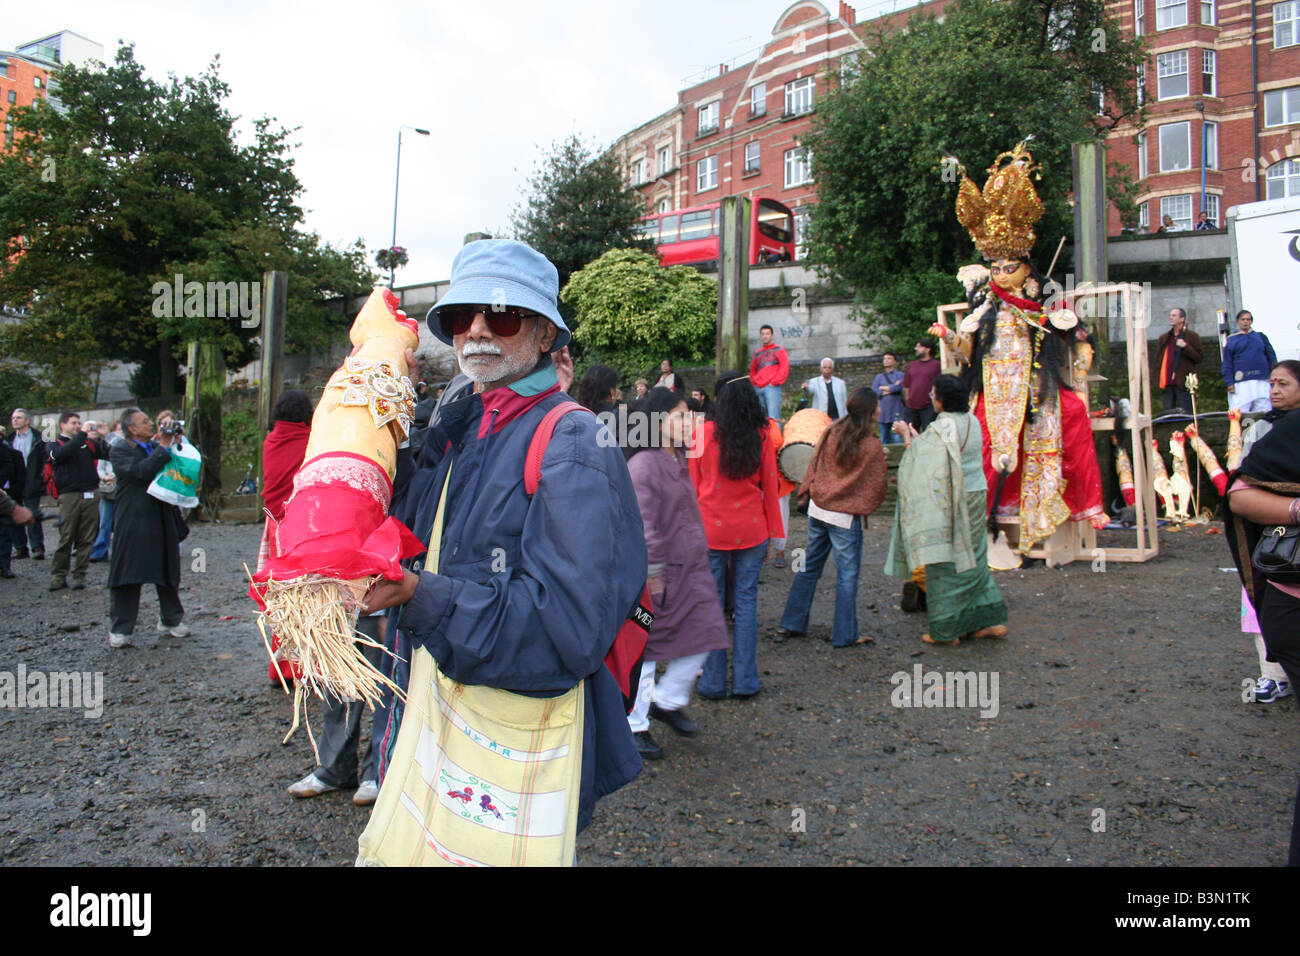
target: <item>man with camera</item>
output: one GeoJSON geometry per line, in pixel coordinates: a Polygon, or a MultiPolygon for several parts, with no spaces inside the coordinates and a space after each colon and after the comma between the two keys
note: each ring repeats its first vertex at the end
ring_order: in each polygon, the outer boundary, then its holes
{"type": "Polygon", "coordinates": [[[86,573],[93,543],[98,533],[98,515],[97,492],[99,484],[97,461],[106,457],[106,451],[95,435],[82,430],[80,415],[74,412],[64,412],[59,418],[60,435],[49,453],[53,468],[54,483],[58,493],[60,520],[60,541],[54,555],[49,590],[56,591],[69,587],[74,590],[84,589],[86,573]],[[71,568],[71,585],[67,580],[71,568]]]}
{"type": "Polygon", "coordinates": [[[153,421],[142,411],[135,407],[123,413],[121,420],[125,440],[112,446],[110,456],[117,482],[114,532],[111,546],[108,585],[110,592],[110,648],[129,646],[138,615],[142,584],[155,584],[160,610],[157,631],[172,637],[186,637],[191,631],[183,622],[184,610],[179,597],[180,563],[178,524],[174,516],[174,506],[147,494],[148,487],[171,458],[171,450],[180,439],[180,425],[173,420],[155,436],[153,421]]]}

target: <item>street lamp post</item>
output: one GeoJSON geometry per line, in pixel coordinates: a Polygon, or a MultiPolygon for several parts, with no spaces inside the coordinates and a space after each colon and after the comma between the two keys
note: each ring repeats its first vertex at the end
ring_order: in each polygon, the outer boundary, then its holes
{"type": "MultiPolygon", "coordinates": [[[[399,127],[395,179],[393,221],[392,238],[390,244],[390,250],[396,246],[397,213],[398,209],[398,197],[400,185],[400,166],[402,131],[406,129],[410,129],[419,134],[425,136],[430,135],[430,130],[404,125],[399,127]]],[[[390,262],[390,269],[389,286],[390,290],[394,287],[395,275],[395,265],[390,262]]]]}

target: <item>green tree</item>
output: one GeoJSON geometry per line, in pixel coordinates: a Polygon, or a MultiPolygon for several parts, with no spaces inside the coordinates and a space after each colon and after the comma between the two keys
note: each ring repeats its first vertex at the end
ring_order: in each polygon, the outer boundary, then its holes
{"type": "Polygon", "coordinates": [[[645,201],[627,182],[616,155],[611,151],[599,152],[575,135],[553,144],[549,152],[539,160],[529,181],[530,195],[511,212],[515,237],[543,254],[558,268],[560,289],[564,289],[571,276],[609,250],[630,248],[651,251],[653,246],[637,233],[637,221],[646,215],[645,201]]]}
{"type": "Polygon", "coordinates": [[[613,249],[574,273],[561,293],[561,300],[575,310],[578,322],[573,337],[582,345],[585,360],[609,364],[628,378],[643,374],[666,358],[685,366],[704,364],[713,359],[716,323],[717,283],[688,266],[660,267],[655,255],[634,249],[613,249]]]}
{"type": "Polygon", "coordinates": [[[867,54],[858,57],[857,74],[819,102],[814,128],[805,141],[811,152],[819,199],[811,218],[807,259],[824,277],[853,287],[861,305],[874,313],[870,344],[903,344],[920,336],[934,319],[936,305],[960,299],[962,291],[952,274],[978,256],[955,214],[958,163],[942,159],[955,156],[981,187],[988,163],[1031,135],[1030,148],[1043,170],[1038,189],[1046,210],[1036,229],[1035,260],[1045,271],[1061,237],[1073,233],[1067,194],[1071,187],[1071,143],[1093,139],[1136,111],[1135,74],[1144,54],[1140,41],[1125,39],[1099,0],[960,0],[946,9],[942,24],[927,14],[912,17],[906,31],[869,37],[867,54]]]}
{"type": "Polygon", "coordinates": [[[14,111],[16,148],[0,156],[0,240],[5,250],[0,272],[0,302],[20,317],[0,330],[0,350],[9,358],[51,370],[51,399],[64,402],[86,397],[94,370],[110,359],[159,365],[164,389],[172,380],[177,352],[193,338],[221,346],[232,366],[252,359],[258,323],[222,315],[204,299],[202,308],[175,310],[171,296],[160,296],[156,283],[248,283],[246,302],[265,269],[289,272],[286,345],[299,349],[322,344],[345,320],[323,306],[324,299],[364,291],[373,281],[360,242],[339,250],[300,228],[303,216],[287,131],[266,117],[255,120],[251,145],[237,143],[233,118],[222,105],[230,90],[219,77],[217,60],[201,76],[157,82],[146,77],[130,46],[123,46],[105,69],[65,67],[56,73],[61,109],[43,103],[14,111]]]}

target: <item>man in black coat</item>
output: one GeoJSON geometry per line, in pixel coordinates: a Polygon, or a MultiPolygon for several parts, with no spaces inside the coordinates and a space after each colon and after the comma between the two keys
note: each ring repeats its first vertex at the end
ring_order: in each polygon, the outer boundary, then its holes
{"type": "Polygon", "coordinates": [[[57,443],[49,446],[49,457],[53,465],[54,481],[59,494],[60,540],[52,562],[49,590],[56,591],[70,586],[73,590],[84,589],[91,548],[98,533],[98,507],[97,496],[99,481],[96,461],[107,456],[102,444],[82,430],[80,416],[74,412],[65,412],[60,417],[60,435],[57,443]],[[67,583],[70,570],[72,581],[67,583]]]}
{"type": "Polygon", "coordinates": [[[129,645],[138,615],[141,585],[155,584],[160,608],[159,632],[182,638],[191,632],[183,622],[184,610],[179,597],[180,569],[178,529],[173,506],[147,494],[148,487],[170,460],[172,447],[182,439],[180,435],[159,434],[154,441],[155,423],[142,411],[133,407],[124,413],[121,420],[125,440],[112,445],[110,458],[117,480],[117,489],[108,581],[110,592],[110,647],[119,648],[129,645]]]}
{"type": "MultiPolygon", "coordinates": [[[[41,472],[45,459],[43,438],[41,432],[31,425],[31,418],[25,408],[14,408],[11,418],[12,432],[9,443],[22,458],[26,472],[25,485],[15,481],[14,486],[16,493],[12,494],[16,502],[35,512],[40,512],[41,497],[44,492],[41,480],[41,472]]],[[[30,556],[37,561],[45,558],[45,545],[43,528],[40,521],[33,521],[25,527],[13,527],[12,532],[14,558],[25,558],[30,556]]]]}

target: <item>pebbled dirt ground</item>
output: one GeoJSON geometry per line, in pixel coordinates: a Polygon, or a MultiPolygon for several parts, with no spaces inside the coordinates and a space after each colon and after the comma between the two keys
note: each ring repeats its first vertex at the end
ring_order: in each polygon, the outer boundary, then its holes
{"type": "MultiPolygon", "coordinates": [[[[830,649],[834,572],[828,562],[806,639],[771,641],[793,572],[765,567],[760,598],[759,664],[764,691],[754,700],[696,701],[690,709],[703,732],[689,741],[656,724],[652,731],[668,753],[633,784],[603,801],[578,846],[582,865],[658,864],[1275,865],[1284,861],[1300,755],[1295,699],[1267,705],[1242,702],[1242,681],[1258,677],[1252,644],[1238,630],[1238,588],[1222,536],[1197,531],[1161,535],[1161,556],[1143,565],[1037,567],[997,575],[1011,611],[1009,639],[935,649],[918,642],[925,618],[898,610],[898,583],[881,574],[889,525],[883,514],[866,530],[859,600],[862,629],[876,638],[870,647],[830,649]],[[894,707],[892,674],[927,670],[997,672],[1000,701],[997,716],[983,720],[976,709],[894,707]]],[[[256,556],[258,527],[197,525],[184,548],[183,598],[193,636],[163,639],[152,629],[157,601],[146,587],[136,648],[108,649],[106,564],[93,564],[87,591],[47,592],[49,562],[15,561],[18,578],[0,582],[0,670],[102,672],[105,708],[97,720],[65,708],[0,707],[0,864],[349,865],[367,814],[341,792],[298,802],[283,791],[314,764],[305,734],[282,747],[290,701],[266,680],[266,660],[245,590],[243,563],[256,556]]],[[[793,517],[790,547],[803,541],[803,518],[793,517]]],[[[1132,544],[1114,532],[1103,543],[1132,544]]]]}

